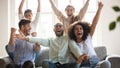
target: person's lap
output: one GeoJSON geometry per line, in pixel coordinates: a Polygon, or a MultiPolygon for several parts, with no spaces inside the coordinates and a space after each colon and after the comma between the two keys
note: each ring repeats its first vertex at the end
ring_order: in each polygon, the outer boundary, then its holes
{"type": "Polygon", "coordinates": [[[79,68],[79,65],[77,63],[73,62],[69,63],[61,64],[59,62],[55,63],[53,63],[49,61],[43,61],[42,67],[45,68],[79,68]]]}
{"type": "Polygon", "coordinates": [[[12,63],[6,65],[6,68],[34,68],[34,66],[32,62],[30,61],[26,61],[23,65],[12,63]]]}

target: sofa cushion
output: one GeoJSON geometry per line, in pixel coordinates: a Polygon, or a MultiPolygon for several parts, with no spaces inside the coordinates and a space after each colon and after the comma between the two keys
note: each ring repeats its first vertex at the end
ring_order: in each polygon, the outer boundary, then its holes
{"type": "Polygon", "coordinates": [[[107,54],[106,47],[104,46],[98,46],[100,47],[95,47],[95,52],[96,50],[97,56],[101,59],[99,60],[104,60],[106,58],[107,54]]]}
{"type": "Polygon", "coordinates": [[[43,64],[42,63],[44,60],[48,60],[49,58],[49,48],[47,47],[41,47],[41,53],[35,62],[35,66],[38,67],[39,67],[43,64]]]}

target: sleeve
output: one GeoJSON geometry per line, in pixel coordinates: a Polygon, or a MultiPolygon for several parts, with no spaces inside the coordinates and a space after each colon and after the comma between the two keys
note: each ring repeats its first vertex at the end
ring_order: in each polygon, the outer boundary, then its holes
{"type": "Polygon", "coordinates": [[[35,32],[36,31],[38,22],[39,22],[40,18],[40,12],[37,12],[35,18],[32,22],[31,24],[32,30],[30,31],[35,32]]]}
{"type": "Polygon", "coordinates": [[[14,45],[7,44],[7,48],[8,52],[14,52],[15,48],[15,44],[17,43],[16,39],[14,39],[14,45]]]}
{"type": "Polygon", "coordinates": [[[18,14],[19,20],[24,19],[24,18],[23,14],[18,14]]]}
{"type": "Polygon", "coordinates": [[[65,17],[62,13],[62,12],[57,9],[54,4],[52,4],[52,8],[58,19],[62,22],[64,21],[65,17]]]}
{"type": "Polygon", "coordinates": [[[75,56],[75,57],[79,58],[82,54],[81,50],[80,50],[75,41],[71,40],[69,40],[69,46],[70,50],[75,56]]]}
{"type": "Polygon", "coordinates": [[[8,52],[14,52],[15,48],[15,44],[14,46],[8,44],[8,48],[7,46],[8,52]]]}
{"type": "Polygon", "coordinates": [[[48,47],[50,46],[50,40],[48,39],[42,39],[35,37],[31,37],[30,39],[29,37],[29,42],[34,43],[38,43],[40,45],[48,47]]]}

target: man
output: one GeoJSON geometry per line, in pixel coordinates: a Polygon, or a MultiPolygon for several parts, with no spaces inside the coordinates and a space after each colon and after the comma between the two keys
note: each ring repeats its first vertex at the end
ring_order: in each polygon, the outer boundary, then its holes
{"type": "Polygon", "coordinates": [[[40,13],[40,0],[38,0],[38,5],[36,15],[34,20],[31,19],[33,19],[33,15],[32,10],[28,9],[25,10],[24,15],[23,14],[22,10],[25,0],[22,0],[19,6],[18,14],[19,16],[20,21],[22,19],[26,19],[32,21],[31,24],[32,30],[31,31],[32,33],[30,34],[34,37],[37,36],[36,29],[37,29],[37,25],[39,21],[40,13]]]}
{"type": "Polygon", "coordinates": [[[64,28],[62,24],[61,23],[57,23],[54,27],[54,31],[56,35],[56,38],[52,38],[46,39],[37,38],[33,37],[34,38],[28,38],[21,36],[20,38],[20,36],[17,38],[21,39],[26,40],[30,42],[34,42],[44,46],[46,46],[50,48],[49,55],[49,61],[44,61],[42,65],[43,68],[61,68],[59,67],[64,68],[79,68],[79,65],[76,63],[81,63],[84,58],[84,55],[81,56],[81,52],[79,48],[75,43],[74,41],[70,40],[69,40],[68,36],[64,36],[63,33],[64,35],[64,28]],[[79,62],[71,62],[71,64],[69,60],[71,52],[77,57],[78,61],[79,62]]]}
{"type": "Polygon", "coordinates": [[[8,68],[22,68],[22,66],[29,66],[25,68],[29,68],[29,67],[34,65],[31,65],[31,62],[34,63],[36,53],[39,53],[40,49],[40,46],[36,44],[27,42],[27,41],[17,39],[16,36],[22,36],[26,37],[30,35],[31,26],[30,25],[31,21],[23,19],[21,21],[20,19],[19,25],[19,29],[20,33],[19,34],[15,34],[16,30],[15,28],[11,28],[11,33],[9,42],[7,48],[8,52],[14,53],[13,54],[14,58],[13,56],[13,64],[9,64],[5,67],[8,68]]]}

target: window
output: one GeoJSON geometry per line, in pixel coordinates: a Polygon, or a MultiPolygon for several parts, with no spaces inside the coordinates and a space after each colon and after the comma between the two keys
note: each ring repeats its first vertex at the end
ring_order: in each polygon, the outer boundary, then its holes
{"type": "MultiPolygon", "coordinates": [[[[54,14],[51,8],[51,6],[49,2],[49,0],[42,0],[41,3],[41,14],[40,19],[37,30],[38,36],[42,38],[43,37],[45,38],[52,37],[54,36],[53,27],[54,24],[58,22],[59,22],[59,21],[54,14]]],[[[64,12],[65,7],[69,4],[73,5],[75,7],[75,11],[77,11],[74,13],[78,13],[81,8],[82,8],[86,1],[87,0],[53,0],[55,5],[56,5],[57,8],[65,14],[65,10],[64,12]]],[[[96,12],[97,6],[97,0],[90,0],[90,1],[89,5],[88,10],[83,20],[89,22],[91,22],[96,12]]],[[[27,8],[29,8],[33,10],[34,16],[37,10],[37,0],[26,0],[25,4],[24,5],[23,11],[27,8]]],[[[19,21],[18,16],[18,7],[20,3],[21,0],[15,0],[15,13],[16,11],[15,16],[16,16],[15,18],[15,22],[18,22],[19,21]]],[[[98,33],[97,29],[94,35],[94,39],[93,40],[95,45],[97,45],[97,40],[96,42],[97,36],[97,31],[98,33]]]]}

